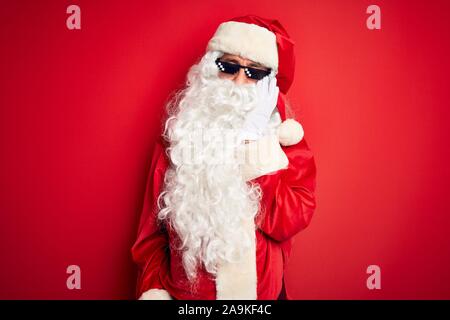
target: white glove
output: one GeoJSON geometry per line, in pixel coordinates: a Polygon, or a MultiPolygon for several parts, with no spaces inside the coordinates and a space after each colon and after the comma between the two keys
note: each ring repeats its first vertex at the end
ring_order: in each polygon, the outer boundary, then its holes
{"type": "Polygon", "coordinates": [[[244,140],[256,140],[260,138],[267,127],[272,113],[276,106],[279,92],[279,88],[276,84],[276,76],[269,75],[260,80],[256,83],[257,99],[256,107],[248,113],[238,139],[240,143],[244,140]]]}

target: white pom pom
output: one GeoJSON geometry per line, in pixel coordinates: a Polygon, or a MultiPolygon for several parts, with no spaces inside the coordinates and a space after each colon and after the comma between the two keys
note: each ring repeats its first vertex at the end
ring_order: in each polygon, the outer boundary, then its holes
{"type": "Polygon", "coordinates": [[[293,119],[287,119],[281,123],[277,130],[277,134],[279,139],[280,144],[284,146],[288,146],[296,144],[303,139],[304,133],[303,128],[299,122],[293,119]]]}

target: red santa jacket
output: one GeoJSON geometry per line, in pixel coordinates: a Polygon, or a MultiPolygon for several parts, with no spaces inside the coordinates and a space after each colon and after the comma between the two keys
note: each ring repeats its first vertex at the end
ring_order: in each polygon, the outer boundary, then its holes
{"type": "MultiPolygon", "coordinates": [[[[249,254],[249,259],[245,266],[224,267],[221,275],[215,280],[201,266],[198,275],[198,286],[196,292],[192,292],[182,266],[181,253],[171,249],[179,240],[175,232],[166,225],[157,225],[156,200],[162,189],[166,170],[169,164],[163,140],[159,140],[154,149],[136,241],[131,249],[134,262],[138,265],[138,273],[136,297],[143,299],[198,299],[202,300],[244,298],[267,300],[276,300],[281,292],[284,271],[291,253],[292,237],[309,225],[315,208],[316,167],[313,155],[304,138],[299,142],[289,146],[277,146],[287,158],[286,167],[267,174],[263,174],[251,180],[260,184],[262,192],[261,214],[257,216],[259,228],[253,230],[255,237],[254,251],[249,254]]],[[[285,292],[286,298],[290,299],[289,293],[285,292]]]]}

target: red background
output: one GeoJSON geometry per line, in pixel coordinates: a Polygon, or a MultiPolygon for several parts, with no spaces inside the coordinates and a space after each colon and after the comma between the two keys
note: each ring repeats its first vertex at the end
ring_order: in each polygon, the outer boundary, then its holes
{"type": "Polygon", "coordinates": [[[317,209],[311,225],[297,236],[287,273],[287,285],[292,297],[299,299],[350,299],[450,298],[450,271],[449,131],[449,31],[450,5],[447,1],[229,1],[29,1],[2,1],[0,10],[1,62],[0,128],[1,132],[0,259],[0,298],[63,299],[134,298],[135,272],[129,251],[135,235],[153,144],[160,130],[159,124],[165,102],[172,91],[182,85],[188,69],[204,52],[206,44],[220,22],[235,16],[251,13],[280,20],[296,43],[297,65],[295,80],[289,96],[315,157],[318,170],[317,209]],[[66,285],[66,267],[71,264],[81,266],[81,290],[67,290],[66,285]],[[381,30],[367,30],[365,23],[367,6],[377,4],[381,9],[381,30]],[[366,267],[372,264],[381,266],[381,290],[368,290],[366,286],[366,267]],[[72,3],[81,7],[81,30],[67,30],[66,9],[72,3]]]}

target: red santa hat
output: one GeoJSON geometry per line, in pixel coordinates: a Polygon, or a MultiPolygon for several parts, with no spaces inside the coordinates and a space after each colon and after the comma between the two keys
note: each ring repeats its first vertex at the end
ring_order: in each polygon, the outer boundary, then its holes
{"type": "Polygon", "coordinates": [[[209,42],[207,46],[207,50],[216,50],[240,56],[260,63],[275,70],[279,92],[277,106],[282,122],[278,130],[279,139],[281,144],[286,146],[298,143],[303,137],[304,132],[300,123],[293,119],[286,119],[286,95],[293,81],[295,66],[294,42],[278,20],[267,19],[254,15],[248,15],[233,18],[220,24],[214,35],[209,42]]]}

